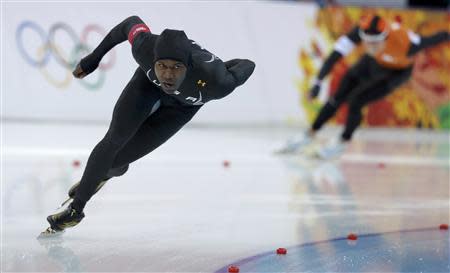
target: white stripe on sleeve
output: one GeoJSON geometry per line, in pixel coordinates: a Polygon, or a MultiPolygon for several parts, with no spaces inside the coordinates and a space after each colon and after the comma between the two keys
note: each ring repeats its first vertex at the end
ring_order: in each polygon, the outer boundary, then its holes
{"type": "Polygon", "coordinates": [[[408,34],[409,38],[412,43],[416,45],[419,45],[421,41],[421,37],[417,34],[410,30],[409,29],[408,34]]]}
{"type": "Polygon", "coordinates": [[[346,56],[354,49],[355,45],[353,41],[347,36],[344,35],[339,38],[335,44],[334,49],[335,50],[344,56],[346,56]]]}

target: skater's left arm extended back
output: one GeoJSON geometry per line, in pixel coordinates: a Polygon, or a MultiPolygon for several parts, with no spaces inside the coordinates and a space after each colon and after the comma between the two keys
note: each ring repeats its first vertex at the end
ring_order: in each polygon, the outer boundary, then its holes
{"type": "Polygon", "coordinates": [[[309,98],[311,99],[317,97],[320,91],[321,83],[326,76],[331,72],[335,64],[344,57],[350,54],[357,45],[361,43],[361,39],[359,35],[359,27],[355,27],[348,33],[338,38],[338,39],[334,45],[333,51],[331,52],[324,62],[320,70],[312,87],[309,92],[309,98]]]}
{"type": "Polygon", "coordinates": [[[246,59],[234,59],[218,64],[217,74],[218,88],[215,92],[210,95],[210,100],[220,99],[228,95],[237,87],[245,83],[252,74],[255,68],[255,64],[253,61],[246,59]]]}

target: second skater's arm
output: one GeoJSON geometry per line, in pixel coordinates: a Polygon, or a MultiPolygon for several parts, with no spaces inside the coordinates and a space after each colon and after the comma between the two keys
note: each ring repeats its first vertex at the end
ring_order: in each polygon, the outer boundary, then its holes
{"type": "Polygon", "coordinates": [[[127,40],[132,44],[137,35],[144,32],[150,32],[150,30],[146,24],[137,16],[130,16],[120,23],[113,28],[105,37],[101,42],[94,50],[94,51],[82,59],[77,67],[73,73],[75,77],[81,78],[89,74],[95,70],[98,66],[100,62],[103,57],[107,53],[115,46],[127,40]]]}
{"type": "Polygon", "coordinates": [[[449,42],[450,40],[450,33],[446,31],[441,31],[429,36],[419,36],[419,35],[412,32],[409,32],[409,34],[411,42],[411,46],[409,50],[408,55],[413,55],[417,53],[422,50],[444,42],[449,42]]]}
{"type": "Polygon", "coordinates": [[[355,46],[361,42],[361,39],[359,35],[359,27],[355,27],[354,29],[347,34],[342,36],[337,40],[331,53],[324,62],[309,93],[310,98],[315,98],[319,93],[321,85],[322,80],[327,76],[334,66],[342,57],[346,56],[351,53],[355,46]]]}

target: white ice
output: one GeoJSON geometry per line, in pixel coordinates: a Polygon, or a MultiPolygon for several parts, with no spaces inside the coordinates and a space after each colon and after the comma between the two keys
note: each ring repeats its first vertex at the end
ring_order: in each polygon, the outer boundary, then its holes
{"type": "MultiPolygon", "coordinates": [[[[45,218],[64,200],[69,187],[80,178],[90,151],[106,131],[106,126],[94,126],[49,124],[3,123],[3,131],[1,193],[2,215],[1,270],[6,272],[33,271],[59,272],[88,271],[213,272],[234,261],[276,248],[346,236],[350,232],[361,234],[438,226],[449,221],[449,134],[428,131],[406,130],[366,129],[359,131],[348,150],[340,160],[324,161],[310,160],[301,155],[291,156],[274,156],[271,152],[276,145],[293,134],[295,130],[271,128],[186,128],[150,155],[132,164],[127,174],[112,180],[89,202],[85,210],[86,217],[79,226],[68,230],[59,241],[40,242],[35,238],[47,225],[45,218]],[[73,166],[74,160],[80,160],[81,166],[77,168],[73,166]],[[231,163],[228,168],[223,167],[224,159],[231,163]]],[[[323,140],[340,132],[331,128],[320,135],[323,140]]]]}

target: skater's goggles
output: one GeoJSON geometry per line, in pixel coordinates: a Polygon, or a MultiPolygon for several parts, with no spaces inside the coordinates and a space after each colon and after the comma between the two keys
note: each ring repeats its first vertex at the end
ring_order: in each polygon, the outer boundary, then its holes
{"type": "Polygon", "coordinates": [[[365,30],[359,29],[359,35],[361,39],[365,42],[372,43],[380,42],[385,41],[389,33],[389,30],[386,28],[384,31],[378,34],[368,34],[363,31],[365,30]]]}

